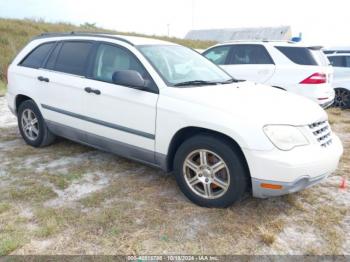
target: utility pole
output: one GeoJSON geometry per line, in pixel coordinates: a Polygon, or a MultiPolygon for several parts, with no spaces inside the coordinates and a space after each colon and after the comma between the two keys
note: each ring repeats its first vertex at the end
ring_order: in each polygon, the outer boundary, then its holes
{"type": "Polygon", "coordinates": [[[170,25],[168,22],[167,27],[167,34],[169,38],[170,36],[170,25]]]}

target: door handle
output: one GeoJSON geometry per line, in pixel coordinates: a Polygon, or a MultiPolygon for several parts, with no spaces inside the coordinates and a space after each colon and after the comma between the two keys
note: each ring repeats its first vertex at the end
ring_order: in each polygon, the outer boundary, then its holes
{"type": "Polygon", "coordinates": [[[87,86],[84,90],[88,93],[91,93],[92,92],[92,88],[88,87],[87,86]]]}
{"type": "Polygon", "coordinates": [[[49,78],[43,77],[44,76],[39,76],[37,79],[40,81],[45,82],[49,82],[49,78]]]}
{"type": "Polygon", "coordinates": [[[83,89],[88,93],[93,93],[97,95],[100,95],[101,93],[101,91],[97,89],[89,88],[91,87],[87,87],[83,89]]]}

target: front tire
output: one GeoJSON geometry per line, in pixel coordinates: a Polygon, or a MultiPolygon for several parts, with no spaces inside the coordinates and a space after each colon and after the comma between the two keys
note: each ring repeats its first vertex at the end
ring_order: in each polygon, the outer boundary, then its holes
{"type": "Polygon", "coordinates": [[[226,207],[232,204],[241,198],[247,190],[248,184],[247,179],[249,176],[240,156],[225,140],[204,134],[202,135],[197,135],[185,141],[179,148],[176,153],[174,161],[174,171],[178,185],[182,191],[191,201],[200,206],[209,207],[226,207]]]}
{"type": "Polygon", "coordinates": [[[335,91],[335,99],[333,105],[334,107],[338,107],[342,109],[349,109],[350,107],[350,91],[344,88],[336,88],[335,91]]]}
{"type": "Polygon", "coordinates": [[[19,105],[18,112],[18,124],[20,132],[22,136],[26,143],[34,147],[43,147],[53,143],[55,139],[55,135],[51,133],[46,124],[43,118],[39,109],[36,105],[33,100],[26,100],[19,105]]]}

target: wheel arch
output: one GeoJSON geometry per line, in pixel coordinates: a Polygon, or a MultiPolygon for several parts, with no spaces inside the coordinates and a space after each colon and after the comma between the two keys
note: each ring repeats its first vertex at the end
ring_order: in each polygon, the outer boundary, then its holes
{"type": "Polygon", "coordinates": [[[21,103],[23,103],[23,102],[28,100],[32,100],[35,101],[30,97],[22,94],[18,94],[15,98],[15,111],[17,115],[18,113],[18,109],[21,103]]]}
{"type": "Polygon", "coordinates": [[[212,135],[227,142],[231,147],[234,151],[238,153],[246,170],[250,177],[250,172],[248,164],[245,156],[239,144],[232,138],[220,132],[209,129],[191,126],[192,127],[186,127],[181,129],[176,132],[171,141],[168,150],[166,161],[166,165],[167,171],[173,171],[174,158],[178,148],[184,141],[194,136],[199,134],[203,134],[212,135]]]}

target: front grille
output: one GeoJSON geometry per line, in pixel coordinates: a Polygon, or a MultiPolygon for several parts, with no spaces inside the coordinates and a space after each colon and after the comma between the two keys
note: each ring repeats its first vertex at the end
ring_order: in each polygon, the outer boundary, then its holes
{"type": "Polygon", "coordinates": [[[332,132],[330,127],[328,121],[323,121],[319,122],[316,122],[312,124],[309,125],[309,127],[318,142],[322,147],[326,147],[332,144],[332,132]]]}

